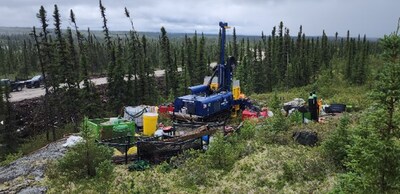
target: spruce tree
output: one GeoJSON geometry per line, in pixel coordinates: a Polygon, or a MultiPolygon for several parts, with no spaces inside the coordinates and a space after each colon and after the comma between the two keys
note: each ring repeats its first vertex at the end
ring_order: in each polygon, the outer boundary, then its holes
{"type": "Polygon", "coordinates": [[[254,56],[252,51],[251,50],[250,46],[250,42],[248,38],[247,37],[246,45],[246,49],[245,51],[246,55],[244,59],[244,69],[246,70],[245,77],[245,81],[244,85],[245,91],[248,95],[252,94],[254,91],[254,70],[253,56],[254,56]]]}
{"type": "Polygon", "coordinates": [[[232,41],[233,49],[233,53],[232,53],[236,60],[237,60],[239,56],[238,55],[238,50],[237,39],[235,27],[233,29],[233,41],[232,39],[233,43],[232,41]]]}
{"type": "Polygon", "coordinates": [[[81,70],[79,62],[79,56],[77,51],[75,47],[74,40],[72,33],[72,31],[68,26],[67,30],[67,34],[68,42],[67,47],[68,55],[69,55],[67,58],[68,60],[66,64],[69,69],[68,69],[66,73],[68,74],[67,80],[70,84],[70,85],[75,87],[80,88],[79,84],[80,82],[80,70],[81,70]]]}
{"type": "Polygon", "coordinates": [[[346,61],[344,73],[345,75],[345,79],[349,81],[351,80],[352,74],[351,76],[352,70],[351,72],[352,64],[352,58],[353,60],[352,51],[352,46],[350,38],[350,33],[351,32],[347,31],[347,35],[345,45],[346,61]]]}
{"type": "Polygon", "coordinates": [[[103,26],[104,38],[106,42],[107,49],[110,50],[112,49],[112,43],[111,38],[109,34],[109,31],[107,25],[107,20],[106,15],[105,13],[106,9],[103,5],[101,0],[99,0],[99,4],[102,20],[103,18],[103,26]]]}
{"type": "Polygon", "coordinates": [[[197,31],[195,31],[195,33],[192,39],[192,42],[193,46],[191,51],[188,52],[192,52],[192,54],[193,58],[191,59],[193,64],[194,65],[192,69],[191,68],[193,79],[193,84],[195,85],[200,84],[199,81],[200,74],[199,69],[200,71],[198,60],[198,41],[197,31]]]}
{"type": "Polygon", "coordinates": [[[300,74],[302,82],[301,83],[301,87],[310,83],[310,75],[311,77],[310,70],[310,63],[309,59],[310,51],[310,41],[308,40],[306,40],[306,36],[303,32],[302,39],[302,48],[300,60],[301,66],[299,67],[301,73],[300,74]]]}
{"type": "MultiPolygon", "coordinates": [[[[286,28],[285,29],[283,48],[283,54],[282,58],[283,66],[284,69],[282,74],[281,74],[284,78],[285,79],[283,83],[287,83],[285,84],[286,88],[287,88],[291,86],[291,82],[295,81],[293,80],[287,79],[287,75],[290,74],[294,75],[296,73],[292,72],[289,72],[288,67],[291,60],[291,39],[290,35],[289,30],[290,29],[286,28]]],[[[295,71],[295,69],[291,69],[291,71],[295,71]]]]}
{"type": "Polygon", "coordinates": [[[276,35],[276,27],[274,26],[272,31],[271,34],[271,38],[272,42],[271,47],[272,65],[272,70],[274,77],[275,78],[271,80],[274,82],[270,83],[274,86],[278,85],[279,81],[280,83],[279,60],[279,54],[278,47],[279,49],[278,39],[276,35]]]}
{"type": "Polygon", "coordinates": [[[52,56],[50,51],[51,51],[48,35],[49,33],[47,29],[48,25],[47,20],[47,13],[43,6],[41,6],[37,15],[37,18],[40,19],[42,32],[41,31],[40,36],[36,33],[36,29],[37,28],[33,27],[33,32],[32,32],[35,42],[39,58],[41,73],[43,77],[43,79],[45,90],[44,104],[46,117],[45,118],[47,124],[48,124],[46,128],[46,137],[48,141],[50,139],[49,134],[49,128],[53,127],[52,125],[51,127],[52,120],[50,115],[52,115],[52,109],[49,105],[48,102],[48,98],[50,93],[49,90],[49,86],[51,82],[52,81],[48,82],[46,74],[48,73],[48,69],[51,64],[51,58],[52,56]],[[38,39],[41,37],[41,40],[38,39]]]}
{"type": "Polygon", "coordinates": [[[7,85],[3,88],[1,93],[0,91],[1,97],[0,109],[4,109],[4,111],[2,111],[4,115],[4,119],[0,120],[0,123],[2,120],[4,130],[2,136],[3,140],[2,142],[6,145],[5,147],[7,151],[6,153],[15,152],[17,151],[18,139],[17,139],[15,122],[16,118],[15,117],[15,113],[13,109],[13,107],[10,101],[10,97],[11,88],[7,85]],[[5,101],[4,103],[3,99],[4,97],[5,101]]]}
{"type": "Polygon", "coordinates": [[[272,56],[273,50],[272,42],[272,38],[273,37],[269,36],[267,41],[265,44],[265,52],[266,56],[265,65],[265,69],[266,83],[267,83],[265,87],[266,87],[266,91],[271,92],[275,78],[273,72],[273,60],[272,56]]]}
{"type": "MultiPolygon", "coordinates": [[[[185,47],[186,56],[185,54],[186,60],[186,68],[188,69],[189,85],[193,85],[195,84],[194,73],[193,69],[194,69],[193,57],[196,55],[193,55],[192,51],[193,45],[191,39],[185,35],[185,43],[186,49],[185,47]]],[[[186,87],[185,90],[187,89],[186,87]]]]}
{"type": "Polygon", "coordinates": [[[263,64],[262,55],[261,44],[259,41],[258,43],[254,43],[253,52],[253,61],[252,59],[253,74],[254,78],[253,79],[254,92],[256,93],[260,93],[264,91],[264,89],[263,89],[265,84],[264,81],[265,80],[263,71],[262,62],[263,64]]]}
{"type": "Polygon", "coordinates": [[[7,75],[13,74],[11,73],[15,71],[14,70],[16,62],[16,57],[14,55],[15,52],[14,51],[15,49],[13,44],[10,38],[11,37],[8,37],[7,42],[8,51],[7,54],[7,75]]]}
{"type": "Polygon", "coordinates": [[[82,35],[78,29],[77,23],[76,22],[75,15],[72,9],[70,11],[70,19],[73,24],[74,24],[74,28],[76,33],[76,38],[78,42],[79,65],[79,66],[82,70],[81,72],[81,76],[83,80],[83,84],[85,88],[85,89],[88,93],[90,90],[90,82],[88,64],[88,58],[87,60],[88,55],[87,50],[87,46],[85,46],[83,41],[84,39],[83,35],[82,35]]]}
{"type": "MultiPolygon", "coordinates": [[[[136,64],[133,56],[130,56],[129,59],[130,62],[128,63],[127,72],[127,82],[126,86],[127,86],[126,90],[126,94],[132,98],[128,99],[127,100],[126,104],[134,105],[138,103],[138,98],[136,97],[138,89],[137,88],[137,74],[136,76],[137,68],[137,64],[136,64]]],[[[129,40],[128,38],[129,50],[131,54],[132,52],[132,55],[135,55],[136,48],[134,44],[130,42],[135,41],[133,40],[129,40]]],[[[132,35],[131,33],[131,37],[132,39],[132,35]]]]}
{"type": "Polygon", "coordinates": [[[321,48],[320,41],[319,37],[317,37],[315,43],[312,38],[312,42],[313,48],[312,53],[313,51],[312,60],[312,66],[311,75],[313,79],[312,81],[314,82],[316,81],[318,77],[318,73],[320,68],[321,62],[321,54],[320,56],[321,48]]]}
{"type": "Polygon", "coordinates": [[[103,28],[104,36],[106,47],[106,51],[108,54],[108,61],[109,61],[107,74],[108,86],[108,95],[111,102],[109,103],[110,109],[114,114],[118,114],[125,100],[124,90],[125,92],[124,75],[125,75],[122,66],[122,47],[119,38],[117,39],[118,45],[113,45],[107,24],[107,19],[105,13],[106,9],[103,5],[101,0],[99,2],[100,11],[103,22],[103,28]]]}
{"type": "Polygon", "coordinates": [[[123,53],[121,40],[118,37],[116,49],[113,45],[112,50],[117,50],[112,52],[116,53],[115,65],[113,71],[112,78],[113,82],[109,83],[110,101],[111,109],[115,114],[119,114],[121,109],[124,105],[124,102],[126,102],[126,99],[130,97],[126,95],[126,82],[124,81],[125,73],[124,69],[123,68],[123,62],[122,55],[123,53]]]}
{"type": "Polygon", "coordinates": [[[362,46],[361,57],[361,64],[359,74],[360,79],[358,80],[360,81],[359,84],[363,84],[366,82],[367,78],[367,71],[369,68],[368,69],[369,55],[369,43],[367,40],[366,35],[364,35],[362,46]]]}
{"type": "Polygon", "coordinates": [[[321,40],[321,53],[320,51],[321,57],[321,65],[325,68],[330,68],[329,65],[330,58],[329,53],[328,42],[328,38],[324,30],[323,31],[323,32],[321,40]]]}
{"type": "Polygon", "coordinates": [[[203,33],[202,33],[199,44],[198,43],[197,55],[196,53],[197,58],[196,63],[197,61],[197,67],[195,71],[197,75],[197,81],[196,79],[197,84],[202,84],[203,82],[203,80],[207,73],[207,65],[205,57],[205,38],[203,33]]]}
{"type": "Polygon", "coordinates": [[[165,95],[167,98],[171,95],[175,97],[176,95],[177,97],[177,87],[176,87],[178,83],[177,80],[177,66],[176,68],[174,61],[173,63],[172,57],[169,39],[167,35],[167,33],[164,27],[162,27],[161,30],[160,44],[161,50],[161,58],[163,67],[165,67],[166,88],[165,95]]]}
{"type": "Polygon", "coordinates": [[[99,4],[102,20],[103,18],[103,27],[102,25],[103,30],[106,47],[108,55],[107,55],[109,63],[108,65],[107,80],[108,78],[109,87],[112,87],[112,81],[113,83],[112,77],[114,68],[116,65],[115,48],[113,48],[113,46],[111,38],[107,24],[107,20],[106,15],[105,13],[106,9],[103,5],[101,0],[99,0],[99,4]]]}
{"type": "Polygon", "coordinates": [[[144,69],[144,79],[146,84],[145,89],[145,103],[149,104],[153,104],[157,103],[158,97],[157,88],[155,80],[154,69],[152,63],[151,65],[151,60],[149,60],[149,53],[148,43],[147,39],[145,35],[143,35],[141,40],[142,44],[143,56],[142,54],[144,69]]]}
{"type": "Polygon", "coordinates": [[[246,63],[245,58],[246,60],[245,50],[245,46],[244,39],[241,39],[239,46],[239,60],[240,62],[236,68],[235,75],[234,73],[234,78],[240,81],[241,90],[244,91],[246,91],[246,71],[247,73],[246,65],[247,67],[246,63]]]}
{"type": "Polygon", "coordinates": [[[355,129],[355,133],[352,139],[352,145],[347,147],[348,161],[346,165],[350,171],[342,177],[339,186],[339,192],[350,193],[399,193],[400,171],[400,163],[399,126],[398,113],[400,94],[400,53],[398,48],[400,48],[400,36],[394,33],[386,36],[380,41],[383,49],[385,64],[381,72],[376,80],[375,86],[370,97],[375,102],[362,119],[361,124],[355,129]]]}
{"type": "Polygon", "coordinates": [[[138,36],[133,24],[133,21],[127,8],[125,8],[125,13],[126,17],[130,20],[131,26],[130,34],[129,47],[130,53],[129,58],[128,71],[127,92],[127,96],[131,96],[126,102],[128,104],[138,104],[143,102],[145,98],[144,93],[145,88],[144,84],[145,80],[140,77],[144,77],[143,66],[142,53],[141,55],[142,50],[138,36]]]}
{"type": "Polygon", "coordinates": [[[54,10],[53,14],[54,22],[54,32],[56,36],[56,57],[54,63],[50,67],[50,71],[49,73],[52,78],[52,86],[55,91],[59,88],[60,83],[67,83],[68,88],[71,88],[74,83],[70,81],[72,76],[71,74],[73,70],[69,65],[67,56],[65,39],[64,38],[61,29],[61,18],[57,5],[54,5],[54,10]]]}
{"type": "Polygon", "coordinates": [[[23,54],[23,66],[21,68],[21,75],[23,79],[28,79],[30,70],[29,64],[29,60],[28,51],[29,53],[27,46],[26,40],[24,40],[23,43],[22,56],[23,54]]]}
{"type": "Polygon", "coordinates": [[[145,66],[148,65],[143,62],[145,62],[143,58],[143,47],[141,44],[140,40],[138,38],[137,43],[138,49],[138,53],[135,57],[139,58],[138,59],[138,72],[137,70],[138,78],[138,88],[139,94],[136,96],[139,98],[139,102],[143,104],[146,100],[146,94],[148,89],[146,77],[145,66]]]}
{"type": "MultiPolygon", "coordinates": [[[[5,104],[3,96],[3,87],[0,87],[0,97],[1,95],[0,102],[0,137],[0,142],[5,142],[5,138],[6,128],[4,124],[6,116],[6,111],[5,104]]],[[[4,157],[7,153],[7,150],[3,149],[1,149],[0,152],[0,160],[3,160],[3,155],[4,157]]]]}
{"type": "Polygon", "coordinates": [[[188,65],[186,62],[185,54],[186,40],[182,43],[180,52],[181,66],[182,70],[180,78],[180,92],[179,90],[180,95],[187,94],[188,94],[188,88],[190,85],[190,76],[189,78],[190,73],[188,65]]]}
{"type": "Polygon", "coordinates": [[[0,45],[0,73],[1,71],[0,75],[5,75],[6,73],[6,66],[5,51],[5,47],[7,46],[0,45]]]}
{"type": "Polygon", "coordinates": [[[286,56],[285,51],[284,32],[285,34],[284,29],[283,22],[281,21],[279,25],[278,30],[277,45],[276,43],[277,49],[277,56],[278,62],[277,64],[278,76],[281,87],[285,82],[285,76],[286,68],[287,68],[285,64],[286,64],[286,56]]]}

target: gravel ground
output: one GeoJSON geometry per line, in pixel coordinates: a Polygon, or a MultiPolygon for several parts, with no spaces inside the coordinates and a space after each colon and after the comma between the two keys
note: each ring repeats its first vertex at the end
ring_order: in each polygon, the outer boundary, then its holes
{"type": "Polygon", "coordinates": [[[42,148],[28,155],[18,159],[10,164],[9,165],[0,167],[0,194],[11,193],[46,193],[46,188],[40,184],[40,183],[44,177],[45,168],[49,160],[57,159],[61,157],[66,153],[66,149],[61,145],[65,143],[67,138],[63,138],[63,139],[53,142],[42,148]]]}

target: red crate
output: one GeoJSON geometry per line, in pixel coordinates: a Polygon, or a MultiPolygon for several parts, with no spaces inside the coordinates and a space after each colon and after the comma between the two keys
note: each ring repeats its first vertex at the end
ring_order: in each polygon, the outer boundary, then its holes
{"type": "Polygon", "coordinates": [[[159,114],[168,114],[169,112],[173,112],[174,108],[175,107],[171,104],[167,105],[160,105],[158,110],[159,114]]]}

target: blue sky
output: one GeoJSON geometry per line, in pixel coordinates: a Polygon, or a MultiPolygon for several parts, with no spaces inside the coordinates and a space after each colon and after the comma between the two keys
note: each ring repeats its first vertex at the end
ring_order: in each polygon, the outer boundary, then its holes
{"type": "MultiPolygon", "coordinates": [[[[273,26],[277,26],[282,20],[285,26],[289,28],[291,35],[296,35],[300,25],[303,25],[303,32],[307,35],[321,35],[323,30],[332,37],[337,31],[340,36],[345,36],[348,29],[353,36],[367,34],[368,37],[381,37],[394,31],[397,26],[397,21],[400,16],[400,0],[268,0],[156,0],[103,0],[110,30],[130,30],[130,23],[124,14],[124,6],[129,9],[133,17],[135,28],[139,31],[151,31],[158,32],[161,26],[165,27],[168,32],[193,32],[216,33],[218,29],[218,21],[225,21],[236,28],[237,34],[248,35],[260,35],[262,30],[266,35],[270,34],[273,26]]],[[[51,16],[54,9],[54,4],[57,4],[62,15],[63,27],[71,26],[68,16],[70,9],[74,10],[78,25],[82,30],[89,27],[93,30],[101,29],[102,23],[97,0],[0,0],[0,26],[17,27],[25,27],[40,26],[39,22],[35,16],[42,4],[47,10],[50,24],[54,23],[51,16]]]]}

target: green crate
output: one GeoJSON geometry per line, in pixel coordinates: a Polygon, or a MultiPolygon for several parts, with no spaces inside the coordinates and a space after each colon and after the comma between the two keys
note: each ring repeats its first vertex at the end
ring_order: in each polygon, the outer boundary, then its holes
{"type": "Polygon", "coordinates": [[[108,118],[97,118],[95,119],[86,119],[85,122],[87,127],[94,132],[96,139],[100,139],[101,140],[113,138],[123,136],[125,136],[129,134],[133,136],[135,135],[135,125],[134,121],[129,121],[120,119],[118,122],[114,123],[110,123],[110,119],[108,118]]]}

